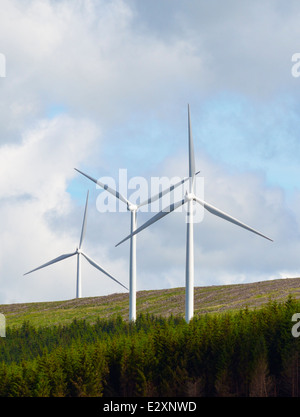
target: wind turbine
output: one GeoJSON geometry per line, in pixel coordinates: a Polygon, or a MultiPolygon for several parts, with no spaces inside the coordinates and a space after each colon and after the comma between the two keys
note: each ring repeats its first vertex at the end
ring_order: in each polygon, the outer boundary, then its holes
{"type": "MultiPolygon", "coordinates": [[[[180,181],[148,199],[137,205],[132,203],[119,192],[118,191],[75,168],[74,169],[78,172],[86,177],[107,191],[121,201],[127,205],[127,209],[131,214],[131,223],[130,232],[132,236],[130,240],[129,284],[129,321],[136,321],[136,238],[135,233],[137,226],[137,212],[140,207],[147,205],[157,200],[162,197],[166,194],[172,191],[179,186],[189,179],[188,177],[181,180],[180,181]]],[[[197,175],[200,171],[194,174],[197,175]]]]}
{"type": "Polygon", "coordinates": [[[271,241],[273,240],[229,215],[210,204],[199,198],[195,194],[195,167],[194,150],[191,125],[190,116],[190,109],[188,104],[188,126],[189,162],[189,191],[181,201],[173,204],[161,211],[151,218],[116,245],[117,246],[129,239],[149,226],[183,205],[187,203],[187,218],[186,251],[186,303],[185,318],[188,323],[193,316],[194,310],[194,242],[193,209],[193,202],[195,201],[201,205],[211,213],[221,218],[239,226],[260,236],[271,241]]]}
{"type": "Polygon", "coordinates": [[[101,267],[85,253],[81,249],[85,234],[86,228],[86,224],[87,212],[89,192],[88,190],[87,194],[84,214],[79,245],[75,252],[67,254],[64,254],[36,268],[24,274],[25,275],[29,274],[40,269],[73,256],[77,254],[77,271],[76,294],[76,298],[81,298],[81,255],[93,266],[100,271],[116,282],[127,290],[129,289],[107,272],[101,267]]]}

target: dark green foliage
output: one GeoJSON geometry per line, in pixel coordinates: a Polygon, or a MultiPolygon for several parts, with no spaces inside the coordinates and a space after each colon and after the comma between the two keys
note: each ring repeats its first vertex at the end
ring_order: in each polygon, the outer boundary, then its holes
{"type": "Polygon", "coordinates": [[[300,304],[290,297],[283,303],[272,302],[255,312],[245,309],[233,314],[205,315],[196,317],[188,324],[181,318],[171,316],[167,319],[148,315],[139,315],[135,323],[124,322],[120,317],[108,320],[99,320],[93,325],[83,320],[74,320],[70,325],[35,328],[25,321],[20,328],[7,329],[6,338],[0,338],[0,396],[198,396],[300,396],[300,339],[292,336],[292,315],[300,311],[300,304]]]}

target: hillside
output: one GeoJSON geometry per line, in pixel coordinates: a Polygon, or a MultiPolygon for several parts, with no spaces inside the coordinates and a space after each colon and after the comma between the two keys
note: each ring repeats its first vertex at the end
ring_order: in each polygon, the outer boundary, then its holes
{"type": "MultiPolygon", "coordinates": [[[[69,323],[74,319],[85,319],[92,324],[98,318],[106,318],[119,315],[124,319],[128,320],[129,302],[128,292],[104,296],[75,299],[63,301],[0,305],[0,312],[6,315],[7,326],[19,326],[27,319],[34,326],[69,323]]],[[[216,313],[223,312],[227,310],[238,310],[247,306],[250,310],[260,306],[271,300],[284,301],[290,293],[295,299],[300,299],[300,278],[288,278],[245,284],[199,287],[195,287],[195,314],[216,313]]],[[[142,291],[137,292],[137,313],[149,313],[166,317],[172,314],[184,317],[185,299],[185,288],[180,288],[160,290],[142,291]]]]}

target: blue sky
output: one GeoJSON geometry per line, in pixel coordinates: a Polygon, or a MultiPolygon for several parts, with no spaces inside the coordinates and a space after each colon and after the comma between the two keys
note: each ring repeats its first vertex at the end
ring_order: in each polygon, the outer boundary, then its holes
{"type": "MultiPolygon", "coordinates": [[[[128,169],[128,177],[183,176],[188,175],[187,128],[187,104],[190,104],[197,167],[204,178],[206,200],[275,239],[272,246],[207,214],[195,230],[195,285],[248,282],[299,275],[300,219],[298,207],[300,202],[299,165],[300,79],[292,76],[292,54],[299,52],[299,2],[292,0],[287,4],[283,0],[251,1],[210,1],[148,0],[82,1],[2,0],[0,21],[0,52],[6,56],[7,76],[0,79],[0,192],[3,238],[1,243],[0,272],[0,303],[74,298],[75,266],[71,260],[23,278],[23,273],[61,254],[74,249],[78,243],[86,193],[90,189],[88,225],[85,244],[90,255],[123,282],[128,284],[128,244],[115,248],[115,244],[129,233],[129,213],[99,213],[95,204],[101,191],[75,171],[75,167],[97,178],[106,176],[118,179],[119,169],[128,169]]],[[[183,214],[175,213],[139,236],[138,255],[138,290],[184,286],[185,252],[185,223],[183,214]]],[[[82,291],[84,296],[107,294],[121,290],[85,265],[82,291]]],[[[140,213],[139,224],[150,214],[140,213]]]]}

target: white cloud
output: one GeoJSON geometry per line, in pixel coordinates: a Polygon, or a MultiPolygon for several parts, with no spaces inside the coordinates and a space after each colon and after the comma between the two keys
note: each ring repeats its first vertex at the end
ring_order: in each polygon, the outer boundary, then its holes
{"type": "Polygon", "coordinates": [[[74,177],[73,167],[83,159],[88,156],[91,151],[91,147],[98,135],[97,129],[91,122],[84,120],[75,120],[66,116],[61,116],[51,120],[41,120],[36,127],[24,133],[21,144],[5,145],[1,147],[0,159],[2,178],[0,185],[1,198],[7,198],[27,194],[42,201],[46,209],[52,209],[65,191],[67,181],[74,177]]]}
{"type": "MultiPolygon", "coordinates": [[[[7,100],[6,106],[22,109],[18,111],[13,120],[18,116],[28,117],[26,106],[35,106],[35,112],[40,115],[50,101],[61,102],[74,111],[115,123],[120,118],[124,120],[136,106],[149,108],[153,101],[157,101],[158,94],[163,94],[166,98],[174,96],[173,84],[177,84],[178,91],[176,95],[181,96],[190,84],[189,76],[194,79],[201,75],[201,58],[196,55],[192,45],[183,39],[172,42],[163,42],[152,35],[135,32],[135,17],[125,1],[108,2],[80,1],[69,2],[39,1],[28,1],[24,7],[19,1],[7,2],[0,18],[0,35],[3,40],[4,52],[7,56],[8,74],[4,87],[7,100]],[[186,83],[181,83],[186,76],[186,83]]],[[[14,116],[9,112],[10,119],[14,116]]]]}

